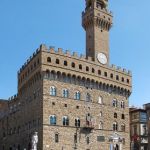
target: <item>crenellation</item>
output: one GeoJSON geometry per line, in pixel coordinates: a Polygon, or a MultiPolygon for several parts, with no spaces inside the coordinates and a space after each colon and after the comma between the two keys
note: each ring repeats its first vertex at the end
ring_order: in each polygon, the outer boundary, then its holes
{"type": "Polygon", "coordinates": [[[33,57],[37,56],[36,55],[36,52],[34,52],[32,56],[33,57]]]}
{"type": "Polygon", "coordinates": [[[51,53],[55,53],[55,47],[54,46],[50,46],[49,49],[50,54],[51,53]]]}
{"type": "Polygon", "coordinates": [[[72,56],[78,58],[79,58],[78,55],[78,53],[77,52],[73,52],[72,56]]]}
{"type": "Polygon", "coordinates": [[[65,52],[66,56],[71,57],[71,54],[69,50],[66,50],[66,54],[65,52]]]}
{"type": "Polygon", "coordinates": [[[37,54],[41,51],[40,50],[38,47],[36,50],[36,54],[37,54]]]}
{"type": "Polygon", "coordinates": [[[43,51],[47,51],[47,48],[45,44],[41,44],[40,46],[40,50],[43,51]]]}
{"type": "Polygon", "coordinates": [[[119,66],[117,66],[117,70],[120,70],[121,72],[121,67],[119,66]]]}
{"type": "Polygon", "coordinates": [[[63,49],[62,48],[58,48],[58,54],[63,54],[63,49]]]}
{"type": "Polygon", "coordinates": [[[27,64],[29,64],[30,60],[28,58],[27,60],[27,64]]]}
{"type": "Polygon", "coordinates": [[[88,56],[87,59],[87,61],[91,61],[90,62],[94,61],[92,57],[88,56]]]}
{"type": "Polygon", "coordinates": [[[126,73],[127,73],[127,71],[124,67],[123,69],[123,72],[126,73]]]}
{"type": "Polygon", "coordinates": [[[114,69],[116,69],[116,65],[112,64],[111,67],[114,69]]]}
{"type": "Polygon", "coordinates": [[[132,75],[132,71],[130,70],[128,70],[128,74],[131,75],[132,75]]]}
{"type": "Polygon", "coordinates": [[[80,54],[80,58],[81,60],[85,60],[86,58],[86,56],[82,54],[80,54]]]}

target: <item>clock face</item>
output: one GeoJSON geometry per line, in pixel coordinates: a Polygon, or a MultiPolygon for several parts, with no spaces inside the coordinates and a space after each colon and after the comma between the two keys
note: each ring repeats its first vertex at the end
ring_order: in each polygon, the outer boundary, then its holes
{"type": "Polygon", "coordinates": [[[107,63],[107,58],[105,54],[103,53],[98,53],[97,58],[100,63],[104,65],[105,64],[107,63]]]}

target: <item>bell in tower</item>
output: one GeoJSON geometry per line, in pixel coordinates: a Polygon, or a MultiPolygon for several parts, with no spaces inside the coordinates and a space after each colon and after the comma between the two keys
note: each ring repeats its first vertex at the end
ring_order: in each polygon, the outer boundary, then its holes
{"type": "Polygon", "coordinates": [[[82,14],[82,25],[86,32],[86,57],[92,57],[95,62],[100,63],[103,65],[108,65],[109,63],[109,31],[112,25],[112,15],[108,10],[107,5],[108,7],[108,0],[86,0],[86,6],[85,10],[82,14]]]}

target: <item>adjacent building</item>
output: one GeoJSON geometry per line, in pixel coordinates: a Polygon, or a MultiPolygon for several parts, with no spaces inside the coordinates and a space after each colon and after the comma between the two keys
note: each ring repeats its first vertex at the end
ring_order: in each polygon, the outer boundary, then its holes
{"type": "Polygon", "coordinates": [[[147,120],[148,134],[148,150],[150,149],[150,103],[148,103],[144,105],[144,109],[146,110],[147,114],[147,120]]]}
{"type": "Polygon", "coordinates": [[[147,115],[147,111],[144,109],[138,108],[140,109],[136,108],[130,108],[130,128],[131,144],[131,150],[148,150],[148,128],[147,119],[148,121],[147,115]]]}
{"type": "Polygon", "coordinates": [[[116,66],[109,63],[110,56],[109,49],[109,31],[112,25],[112,14],[107,7],[108,0],[86,0],[86,7],[82,14],[82,25],[86,33],[86,56],[82,55],[80,56],[75,52],[71,55],[69,51],[64,52],[60,47],[57,51],[52,47],[49,48],[42,44],[25,63],[18,72],[18,94],[8,100],[7,103],[8,108],[0,119],[0,145],[0,149],[3,150],[23,149],[30,150],[32,145],[31,138],[34,132],[38,132],[38,136],[39,140],[38,145],[38,150],[70,150],[74,149],[85,150],[129,150],[130,148],[129,108],[128,103],[132,88],[132,77],[131,72],[116,66]]]}

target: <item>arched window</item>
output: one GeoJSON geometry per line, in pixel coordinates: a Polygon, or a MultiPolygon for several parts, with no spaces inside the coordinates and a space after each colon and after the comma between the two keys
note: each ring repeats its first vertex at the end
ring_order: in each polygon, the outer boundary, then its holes
{"type": "Polygon", "coordinates": [[[80,100],[80,92],[78,90],[76,93],[75,91],[74,99],[76,100],[80,100]]]}
{"type": "Polygon", "coordinates": [[[86,137],[86,143],[89,144],[90,142],[90,141],[89,137],[86,137]]]}
{"type": "Polygon", "coordinates": [[[75,120],[75,125],[76,127],[80,127],[80,120],[81,119],[77,118],[75,120]]]}
{"type": "Polygon", "coordinates": [[[122,76],[122,82],[124,82],[124,78],[122,76]]]}
{"type": "Polygon", "coordinates": [[[74,136],[74,143],[77,143],[77,133],[75,133],[74,136]]]}
{"type": "Polygon", "coordinates": [[[75,63],[73,61],[71,65],[73,69],[74,67],[75,69],[75,63]]]}
{"type": "Polygon", "coordinates": [[[127,81],[128,84],[130,82],[128,78],[127,81]]]}
{"type": "Polygon", "coordinates": [[[117,118],[117,113],[114,113],[114,118],[117,118]]]}
{"type": "Polygon", "coordinates": [[[122,119],[125,119],[125,115],[123,113],[121,116],[122,119]]]}
{"type": "Polygon", "coordinates": [[[100,113],[100,117],[104,116],[103,115],[101,110],[100,113]]]}
{"type": "Polygon", "coordinates": [[[117,122],[114,122],[113,125],[113,131],[117,131],[118,130],[118,126],[117,122]]]}
{"type": "Polygon", "coordinates": [[[125,124],[121,124],[121,131],[124,132],[125,132],[125,124]]]}
{"type": "Polygon", "coordinates": [[[63,126],[68,126],[69,124],[69,118],[67,116],[63,116],[62,120],[63,122],[63,126]]]}
{"type": "Polygon", "coordinates": [[[67,66],[68,65],[67,61],[64,61],[64,66],[67,66]]]}
{"type": "Polygon", "coordinates": [[[92,73],[95,73],[95,69],[93,67],[92,69],[92,73]]]}
{"type": "Polygon", "coordinates": [[[103,122],[101,120],[99,124],[99,129],[102,130],[103,128],[103,122]]]}
{"type": "Polygon", "coordinates": [[[50,76],[51,81],[52,80],[56,80],[56,75],[55,71],[51,71],[50,76]]]}
{"type": "Polygon", "coordinates": [[[86,71],[89,71],[89,67],[87,65],[86,67],[86,71]]]}
{"type": "Polygon", "coordinates": [[[50,95],[52,96],[56,96],[56,88],[53,86],[51,86],[50,89],[50,95]]]}
{"type": "Polygon", "coordinates": [[[101,70],[98,70],[98,75],[101,75],[101,70]]]}
{"type": "Polygon", "coordinates": [[[116,76],[116,80],[119,80],[119,76],[117,74],[116,76]]]}
{"type": "Polygon", "coordinates": [[[104,76],[107,77],[107,72],[104,72],[104,76]]]}
{"type": "Polygon", "coordinates": [[[98,101],[99,104],[103,104],[103,100],[101,96],[99,96],[98,101]]]}
{"type": "Polygon", "coordinates": [[[58,143],[59,141],[59,134],[57,133],[55,133],[55,143],[58,143]]]}
{"type": "Polygon", "coordinates": [[[56,116],[55,115],[51,115],[50,118],[50,125],[56,125],[56,116]]]}
{"type": "Polygon", "coordinates": [[[86,95],[86,102],[91,102],[91,96],[88,92],[86,95]]]}
{"type": "Polygon", "coordinates": [[[59,59],[56,59],[56,64],[59,64],[60,63],[59,59]]]}
{"type": "Polygon", "coordinates": [[[116,99],[113,99],[112,104],[113,107],[117,107],[118,103],[116,99]]]}
{"type": "Polygon", "coordinates": [[[69,93],[68,89],[63,89],[62,94],[64,98],[68,98],[69,97],[69,93]]]}
{"type": "Polygon", "coordinates": [[[121,108],[125,108],[125,102],[123,101],[121,101],[121,108]]]}
{"type": "Polygon", "coordinates": [[[111,78],[113,79],[113,74],[111,72],[110,77],[111,78]]]}
{"type": "Polygon", "coordinates": [[[49,57],[47,57],[47,62],[51,63],[49,62],[51,62],[51,58],[49,57]]]}
{"type": "Polygon", "coordinates": [[[82,70],[82,66],[83,65],[79,64],[79,69],[82,70]]]}

